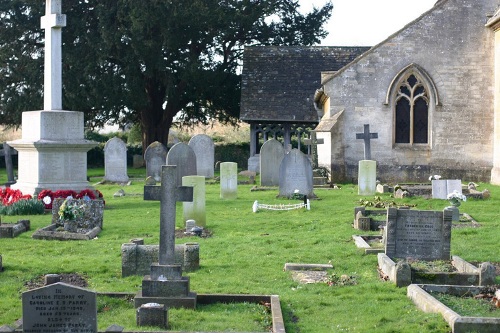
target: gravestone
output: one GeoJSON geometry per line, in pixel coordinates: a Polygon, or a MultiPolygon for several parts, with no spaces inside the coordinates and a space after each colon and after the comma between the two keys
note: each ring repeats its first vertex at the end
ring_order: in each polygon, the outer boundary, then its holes
{"type": "MultiPolygon", "coordinates": [[[[79,228],[90,229],[97,227],[103,228],[104,201],[101,199],[88,200],[82,199],[72,199],[79,205],[86,204],[82,215],[77,217],[76,220],[79,228]]],[[[62,198],[54,198],[52,205],[52,224],[57,224],[59,220],[59,214],[58,214],[60,207],[66,199],[62,198]]]]}
{"type": "Polygon", "coordinates": [[[175,165],[179,168],[176,169],[177,179],[177,186],[182,186],[182,177],[187,176],[197,175],[197,163],[196,156],[193,149],[187,144],[180,142],[172,146],[168,152],[166,158],[166,165],[175,165]]]}
{"type": "Polygon", "coordinates": [[[279,186],[279,174],[281,161],[282,161],[285,154],[284,146],[278,141],[274,139],[267,140],[262,146],[260,153],[260,160],[261,186],[279,186]]]}
{"type": "Polygon", "coordinates": [[[310,134],[310,138],[304,140],[304,144],[310,147],[310,152],[312,163],[313,169],[317,169],[319,165],[318,160],[318,150],[317,146],[320,144],[324,144],[324,139],[322,138],[318,139],[316,136],[316,132],[312,131],[310,134]]]}
{"type": "MultiPolygon", "coordinates": [[[[192,187],[177,186],[177,169],[180,167],[173,165],[163,165],[162,170],[161,185],[159,193],[159,197],[154,197],[150,200],[160,200],[160,231],[159,254],[158,262],[151,265],[151,274],[144,276],[142,283],[142,290],[138,292],[134,300],[135,307],[137,308],[146,303],[154,303],[163,304],[169,307],[182,307],[194,309],[196,306],[196,293],[190,292],[189,287],[189,277],[182,277],[182,266],[175,263],[175,235],[176,201],[192,201],[193,197],[193,191],[192,187]]],[[[158,191],[152,191],[152,193],[158,193],[158,191]]]]}
{"type": "Polygon", "coordinates": [[[233,162],[224,162],[220,164],[220,199],[227,199],[231,200],[237,198],[237,187],[238,183],[237,176],[237,163],[233,162]]]}
{"type": "Polygon", "coordinates": [[[435,179],[431,181],[432,185],[432,198],[437,199],[447,199],[447,195],[456,191],[460,194],[462,194],[462,185],[460,179],[435,179]]]}
{"type": "Polygon", "coordinates": [[[22,296],[23,326],[23,332],[28,333],[97,333],[97,308],[96,293],[85,289],[59,282],[54,284],[24,292],[22,296]]]}
{"type": "Polygon", "coordinates": [[[198,134],[191,138],[188,144],[193,150],[195,154],[196,158],[197,176],[203,176],[206,178],[213,178],[214,174],[215,156],[214,158],[215,149],[213,140],[207,135],[203,134],[198,134]]]}
{"type": "Polygon", "coordinates": [[[387,215],[387,222],[384,231],[384,235],[386,242],[385,249],[385,253],[388,257],[395,258],[408,258],[424,260],[450,260],[450,254],[451,228],[452,223],[451,216],[451,211],[446,209],[443,211],[424,211],[392,208],[388,208],[387,215]]]}
{"type": "Polygon", "coordinates": [[[166,164],[167,149],[161,142],[155,141],[148,146],[145,152],[144,157],[146,165],[146,177],[151,177],[157,182],[161,182],[161,172],[162,166],[166,164]]]}
{"type": "Polygon", "coordinates": [[[0,156],[4,156],[6,168],[7,177],[7,181],[4,185],[9,186],[15,183],[14,171],[12,159],[12,155],[17,155],[17,151],[13,149],[5,142],[3,144],[3,149],[0,150],[0,156]]]}
{"type": "Polygon", "coordinates": [[[183,221],[191,220],[195,221],[197,226],[205,227],[206,225],[205,193],[205,176],[183,176],[182,179],[182,186],[188,186],[193,188],[193,198],[192,202],[183,202],[183,221]]]}
{"type": "Polygon", "coordinates": [[[369,124],[364,124],[364,133],[356,133],[356,139],[364,139],[364,160],[359,161],[358,170],[358,194],[366,196],[373,195],[376,193],[376,161],[371,160],[371,145],[370,143],[371,139],[378,138],[378,133],[370,133],[369,124]]]}
{"type": "Polygon", "coordinates": [[[297,192],[310,198],[315,196],[313,192],[313,173],[311,163],[307,156],[297,149],[293,149],[285,155],[280,165],[279,190],[279,196],[288,198],[294,195],[297,192]]]}
{"type": "Polygon", "coordinates": [[[130,180],[127,174],[127,148],[125,142],[118,138],[114,137],[106,142],[104,147],[105,169],[105,175],[104,179],[111,182],[126,183],[130,180]]]}

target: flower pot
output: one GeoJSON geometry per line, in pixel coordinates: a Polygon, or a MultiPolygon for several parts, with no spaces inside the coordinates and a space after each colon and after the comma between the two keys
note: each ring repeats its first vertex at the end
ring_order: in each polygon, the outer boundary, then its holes
{"type": "Polygon", "coordinates": [[[63,224],[63,227],[65,231],[75,233],[77,232],[78,222],[75,220],[65,220],[63,224]]]}

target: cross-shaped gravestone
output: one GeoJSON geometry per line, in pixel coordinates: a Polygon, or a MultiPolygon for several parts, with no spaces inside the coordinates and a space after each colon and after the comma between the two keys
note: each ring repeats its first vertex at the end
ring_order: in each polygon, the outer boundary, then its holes
{"type": "Polygon", "coordinates": [[[66,15],[62,14],[62,7],[61,0],[46,0],[46,11],[45,16],[41,17],[41,28],[45,30],[44,84],[44,110],[62,110],[62,27],[66,27],[66,15]]]}
{"type": "Polygon", "coordinates": [[[193,201],[193,187],[187,186],[177,186],[176,170],[176,166],[168,165],[162,166],[161,181],[161,186],[154,186],[161,190],[152,192],[151,196],[144,200],[160,200],[160,232],[159,255],[159,265],[174,265],[175,245],[175,232],[176,202],[179,201],[193,201]]]}
{"type": "Polygon", "coordinates": [[[364,124],[364,132],[362,133],[356,133],[356,139],[363,139],[364,141],[364,159],[367,160],[371,160],[371,153],[370,140],[373,139],[378,138],[378,133],[370,133],[369,126],[369,124],[364,124]]]}
{"type": "Polygon", "coordinates": [[[310,133],[310,139],[304,139],[304,144],[311,147],[312,163],[313,170],[314,168],[315,170],[318,166],[318,158],[317,145],[320,144],[324,144],[324,139],[321,138],[319,139],[316,138],[316,131],[315,133],[314,131],[310,133]]]}
{"type": "Polygon", "coordinates": [[[12,155],[16,155],[17,151],[11,148],[7,143],[3,143],[3,148],[0,152],[0,156],[4,156],[5,160],[6,169],[7,175],[7,181],[6,185],[11,185],[15,183],[14,174],[13,170],[12,155]]]}

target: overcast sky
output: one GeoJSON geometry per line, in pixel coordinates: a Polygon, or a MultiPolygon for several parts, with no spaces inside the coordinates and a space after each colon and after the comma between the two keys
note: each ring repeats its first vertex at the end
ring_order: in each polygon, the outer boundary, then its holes
{"type": "MultiPolygon", "coordinates": [[[[326,39],[322,41],[321,45],[330,46],[372,46],[382,41],[431,8],[437,0],[331,0],[334,6],[332,16],[327,24],[326,29],[329,33],[326,39]]],[[[299,0],[300,6],[303,11],[310,11],[313,6],[320,7],[329,1],[327,0],[299,0]]]]}

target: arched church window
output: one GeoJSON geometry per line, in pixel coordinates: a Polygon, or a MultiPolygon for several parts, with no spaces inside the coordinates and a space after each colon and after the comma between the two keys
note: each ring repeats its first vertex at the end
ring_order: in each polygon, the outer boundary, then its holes
{"type": "Polygon", "coordinates": [[[401,83],[397,92],[395,103],[395,143],[414,144],[427,144],[429,139],[429,97],[424,84],[415,74],[412,73],[407,75],[401,83]]]}

